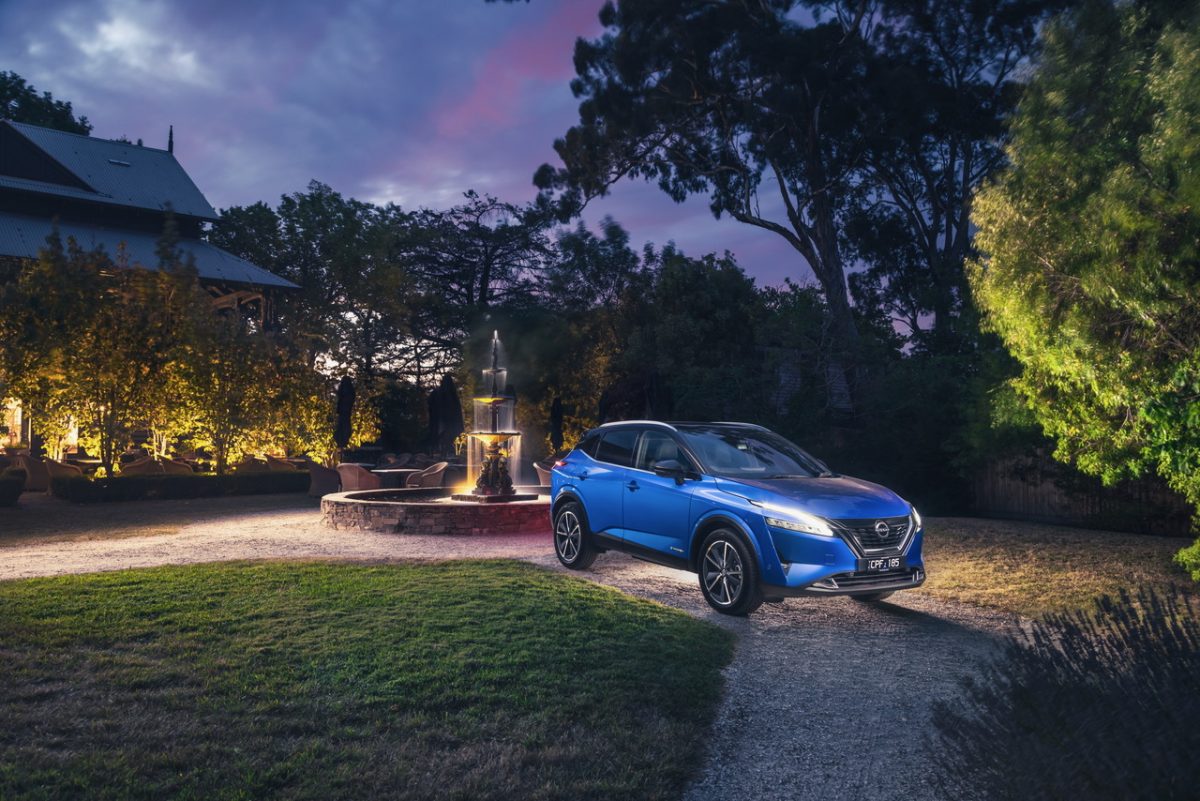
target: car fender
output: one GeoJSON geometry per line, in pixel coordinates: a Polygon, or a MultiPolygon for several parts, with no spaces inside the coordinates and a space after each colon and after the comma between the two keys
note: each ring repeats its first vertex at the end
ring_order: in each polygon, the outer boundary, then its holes
{"type": "Polygon", "coordinates": [[[739,516],[726,509],[711,509],[699,517],[693,526],[688,547],[689,561],[694,570],[698,559],[697,553],[701,544],[699,540],[700,532],[716,522],[735,529],[741,534],[754,552],[757,560],[762,564],[762,548],[750,526],[739,516]]]}

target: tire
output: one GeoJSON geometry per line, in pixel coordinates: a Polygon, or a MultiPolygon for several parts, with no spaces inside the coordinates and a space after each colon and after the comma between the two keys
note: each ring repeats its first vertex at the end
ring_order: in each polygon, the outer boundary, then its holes
{"type": "Polygon", "coordinates": [[[581,505],[573,500],[564,504],[555,512],[553,537],[556,556],[562,565],[573,570],[583,570],[589,568],[595,560],[597,551],[592,543],[591,534],[581,505]]]}
{"type": "Polygon", "coordinates": [[[875,602],[884,600],[890,597],[894,591],[886,591],[874,593],[850,596],[853,600],[861,602],[875,602]]]}
{"type": "Polygon", "coordinates": [[[741,537],[729,529],[718,529],[708,535],[701,546],[699,565],[699,579],[701,591],[709,605],[719,613],[735,616],[744,616],[756,610],[763,602],[756,559],[741,537]]]}

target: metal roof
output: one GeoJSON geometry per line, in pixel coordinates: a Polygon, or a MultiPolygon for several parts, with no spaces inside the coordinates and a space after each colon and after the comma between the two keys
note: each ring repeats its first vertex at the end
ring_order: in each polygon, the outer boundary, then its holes
{"type": "MultiPolygon", "coordinates": [[[[195,266],[201,278],[206,280],[260,287],[299,288],[295,284],[209,243],[193,239],[181,239],[178,246],[181,252],[194,258],[195,266]]],[[[157,250],[158,236],[147,232],[70,222],[60,222],[57,227],[64,242],[71,237],[84,251],[103,246],[108,255],[115,261],[122,246],[129,265],[155,269],[158,264],[157,250]]],[[[0,255],[26,259],[37,259],[55,225],[51,220],[4,212],[0,212],[0,255]]]]}
{"type": "Polygon", "coordinates": [[[70,197],[80,197],[98,202],[162,211],[171,208],[175,213],[212,221],[218,220],[217,214],[172,154],[164,150],[71,133],[6,120],[6,123],[93,189],[95,194],[39,182],[24,182],[38,187],[13,186],[34,191],[46,191],[70,197]]]}

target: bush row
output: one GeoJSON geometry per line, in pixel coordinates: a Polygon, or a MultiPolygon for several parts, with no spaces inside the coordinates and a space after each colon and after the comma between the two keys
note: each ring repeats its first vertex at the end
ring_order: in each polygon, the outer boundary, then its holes
{"type": "Polygon", "coordinates": [[[51,493],[56,497],[78,503],[88,503],[156,499],[185,499],[228,496],[298,492],[307,491],[310,475],[306,472],[263,472],[259,473],[224,475],[196,475],[134,476],[106,478],[91,480],[81,477],[56,478],[51,481],[51,493]]]}
{"type": "Polygon", "coordinates": [[[1178,587],[1158,593],[1146,589],[1097,600],[1093,610],[1054,614],[1030,624],[1028,632],[1011,638],[998,661],[967,682],[962,697],[935,704],[935,779],[946,797],[967,801],[1039,801],[1043,799],[1088,799],[1092,801],[1162,801],[1197,799],[1200,774],[1200,599],[1178,587]]]}
{"type": "Polygon", "coordinates": [[[10,471],[0,475],[0,507],[15,506],[22,491],[26,478],[24,471],[10,471]]]}

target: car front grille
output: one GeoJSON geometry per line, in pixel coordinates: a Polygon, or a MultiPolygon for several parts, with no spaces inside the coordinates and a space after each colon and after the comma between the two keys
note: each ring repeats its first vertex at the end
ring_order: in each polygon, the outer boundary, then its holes
{"type": "Polygon", "coordinates": [[[910,518],[906,516],[880,518],[831,520],[831,522],[845,534],[849,536],[862,551],[899,551],[903,546],[910,528],[910,518]],[[887,525],[886,531],[876,525],[881,522],[887,525]]]}
{"type": "Polygon", "coordinates": [[[920,580],[924,577],[919,569],[912,569],[904,572],[888,573],[853,573],[837,574],[825,580],[838,590],[867,589],[886,589],[890,587],[908,586],[920,580]]]}

